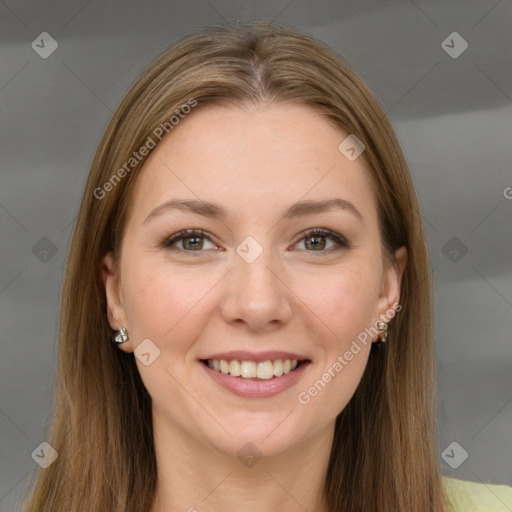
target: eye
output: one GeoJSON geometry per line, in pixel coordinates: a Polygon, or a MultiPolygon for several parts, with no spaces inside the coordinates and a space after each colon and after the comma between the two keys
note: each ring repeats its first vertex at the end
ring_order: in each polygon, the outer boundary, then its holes
{"type": "Polygon", "coordinates": [[[307,251],[310,252],[329,252],[339,250],[343,248],[348,249],[352,247],[343,236],[324,228],[312,228],[299,233],[298,237],[302,237],[298,242],[305,242],[305,246],[313,251],[307,251]],[[334,242],[334,247],[330,247],[326,249],[326,238],[334,242]]]}
{"type": "MultiPolygon", "coordinates": [[[[162,244],[163,247],[172,251],[177,251],[196,252],[196,248],[200,252],[203,247],[203,240],[206,239],[211,241],[203,230],[189,229],[191,230],[182,230],[165,239],[162,244]],[[178,242],[182,242],[182,247],[174,247],[178,242]]],[[[216,246],[213,244],[215,249],[216,246]]]]}
{"type": "MultiPolygon", "coordinates": [[[[312,249],[307,252],[327,252],[336,251],[344,248],[347,249],[353,248],[343,236],[324,228],[312,228],[299,233],[296,237],[301,237],[295,245],[301,242],[305,242],[306,249],[312,249]],[[330,240],[335,245],[326,248],[327,244],[325,240],[330,240]]],[[[188,230],[182,230],[165,239],[162,243],[162,247],[172,251],[199,252],[204,249],[204,240],[209,240],[215,250],[216,245],[212,242],[204,230],[196,229],[190,229],[188,230]],[[175,246],[178,242],[182,242],[182,247],[175,246]]]]}

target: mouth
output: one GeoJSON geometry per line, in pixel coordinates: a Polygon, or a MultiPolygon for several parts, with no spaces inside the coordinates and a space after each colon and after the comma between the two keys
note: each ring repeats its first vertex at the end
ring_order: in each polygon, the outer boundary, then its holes
{"type": "Polygon", "coordinates": [[[229,358],[228,354],[213,356],[207,359],[200,359],[199,363],[210,379],[224,390],[243,398],[258,399],[271,398],[297,385],[312,361],[308,359],[300,359],[298,355],[285,354],[281,353],[253,355],[241,353],[231,353],[229,358]]]}
{"type": "Polygon", "coordinates": [[[252,380],[268,380],[275,379],[295,371],[310,360],[286,359],[282,359],[270,359],[263,361],[258,361],[231,359],[204,359],[200,361],[214,371],[237,378],[252,380]]]}

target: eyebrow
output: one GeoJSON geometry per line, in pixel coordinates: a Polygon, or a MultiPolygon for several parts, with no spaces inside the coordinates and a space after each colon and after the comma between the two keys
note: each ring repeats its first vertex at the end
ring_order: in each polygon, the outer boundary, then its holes
{"type": "MultiPolygon", "coordinates": [[[[339,198],[327,199],[329,200],[313,201],[313,200],[298,202],[288,207],[283,214],[282,218],[288,220],[296,217],[322,213],[338,209],[348,211],[353,214],[364,223],[363,217],[354,204],[347,200],[339,198]]],[[[205,201],[197,200],[173,199],[165,202],[153,209],[143,222],[144,225],[152,218],[158,216],[171,209],[176,209],[197,214],[206,217],[224,219],[228,218],[227,211],[221,206],[217,204],[205,201]]]]}

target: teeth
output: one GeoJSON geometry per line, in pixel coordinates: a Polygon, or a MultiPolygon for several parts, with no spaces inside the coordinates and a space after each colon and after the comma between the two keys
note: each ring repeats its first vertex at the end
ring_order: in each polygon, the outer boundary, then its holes
{"type": "Polygon", "coordinates": [[[287,374],[296,369],[298,365],[298,360],[284,360],[278,359],[273,361],[269,360],[260,362],[231,360],[209,360],[205,361],[209,367],[224,374],[229,374],[234,377],[251,378],[257,378],[267,380],[275,377],[279,377],[284,374],[287,374]]]}
{"type": "Polygon", "coordinates": [[[283,367],[282,360],[280,359],[276,360],[275,360],[273,364],[273,375],[277,377],[281,376],[283,373],[283,367]]]}
{"type": "Polygon", "coordinates": [[[241,364],[241,376],[244,378],[253,378],[257,377],[257,370],[256,363],[251,361],[242,361],[241,364]]]}
{"type": "Polygon", "coordinates": [[[237,377],[241,375],[241,364],[240,362],[236,360],[232,360],[229,364],[229,371],[230,375],[235,376],[237,377]]]}
{"type": "Polygon", "coordinates": [[[265,361],[263,362],[259,362],[257,365],[257,378],[262,379],[271,379],[273,376],[273,363],[270,361],[265,361]]]}
{"type": "Polygon", "coordinates": [[[221,360],[220,363],[220,371],[225,374],[228,374],[230,370],[230,366],[229,362],[225,360],[221,360]]]}

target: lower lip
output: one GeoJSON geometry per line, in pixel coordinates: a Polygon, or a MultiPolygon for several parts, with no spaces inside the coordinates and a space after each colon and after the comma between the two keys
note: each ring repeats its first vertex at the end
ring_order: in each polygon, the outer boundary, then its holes
{"type": "Polygon", "coordinates": [[[212,369],[202,362],[200,363],[211,378],[221,386],[236,395],[245,398],[270,398],[292,387],[301,378],[310,362],[308,361],[303,363],[295,370],[281,376],[270,379],[247,379],[240,377],[235,377],[212,369]]]}

